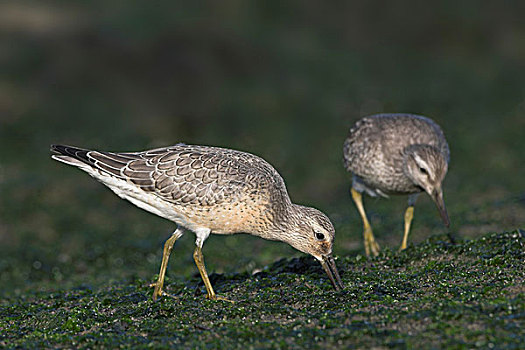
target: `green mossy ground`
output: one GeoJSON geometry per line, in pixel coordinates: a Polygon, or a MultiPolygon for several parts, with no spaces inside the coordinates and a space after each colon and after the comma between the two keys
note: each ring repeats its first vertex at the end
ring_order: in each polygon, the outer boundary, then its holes
{"type": "Polygon", "coordinates": [[[523,235],[517,229],[525,225],[525,77],[524,2],[392,1],[301,2],[193,1],[152,2],[94,1],[27,1],[0,2],[0,348],[182,346],[190,348],[238,347],[441,348],[524,348],[525,332],[523,235]],[[335,294],[319,264],[285,244],[243,235],[209,237],[202,250],[216,291],[236,304],[207,301],[192,256],[195,235],[187,234],[176,243],[167,273],[167,290],[176,296],[152,303],[150,284],[159,270],[163,243],[175,226],[122,201],[83,172],[50,159],[49,144],[60,143],[111,151],[134,151],[180,143],[222,146],[251,152],[266,159],[282,174],[293,202],[316,207],[328,215],[336,228],[334,252],[346,289],[335,294]],[[451,160],[443,189],[454,232],[465,240],[450,246],[433,202],[425,194],[418,199],[407,251],[398,253],[407,198],[363,199],[375,235],[384,252],[377,258],[363,258],[362,223],[348,192],[351,178],[342,167],[342,144],[350,126],[363,115],[404,111],[426,115],[441,125],[451,148],[451,160]]]}
{"type": "Polygon", "coordinates": [[[481,238],[452,245],[445,236],[436,236],[403,252],[385,252],[376,258],[368,259],[361,256],[339,257],[337,261],[345,286],[342,292],[334,292],[318,263],[308,257],[281,260],[254,274],[211,274],[217,293],[236,302],[210,301],[204,297],[204,288],[199,278],[177,282],[168,281],[167,290],[173,295],[153,303],[148,281],[140,280],[97,288],[84,285],[65,290],[60,289],[50,292],[28,292],[18,298],[3,299],[0,308],[0,345],[8,347],[34,348],[41,347],[166,347],[181,346],[193,348],[331,348],[342,347],[383,348],[427,348],[431,347],[520,349],[525,341],[523,330],[525,326],[525,237],[523,231],[489,234],[481,238]]]}

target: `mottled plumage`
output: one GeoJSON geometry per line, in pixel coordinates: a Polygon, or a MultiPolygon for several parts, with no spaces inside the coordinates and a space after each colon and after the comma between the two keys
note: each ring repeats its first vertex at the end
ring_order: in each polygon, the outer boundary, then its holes
{"type": "MultiPolygon", "coordinates": [[[[391,194],[409,194],[409,208],[406,215],[404,243],[402,249],[406,246],[406,239],[412,218],[413,206],[418,194],[423,191],[427,192],[436,203],[444,221],[448,226],[448,216],[443,202],[441,184],[447,172],[450,155],[449,148],[441,128],[430,119],[422,116],[407,114],[380,114],[362,118],[351,128],[343,147],[344,163],[346,170],[353,173],[353,196],[365,222],[365,231],[367,224],[366,217],[363,213],[360,193],[365,192],[371,196],[380,196],[387,197],[391,194]]],[[[375,255],[379,249],[370,230],[369,234],[365,232],[365,245],[368,254],[370,248],[375,255]],[[377,249],[367,246],[366,240],[370,238],[372,243],[377,249]]]]}
{"type": "MultiPolygon", "coordinates": [[[[87,150],[68,146],[52,145],[53,159],[78,167],[106,185],[119,196],[130,201],[139,207],[176,223],[178,228],[167,242],[163,260],[163,266],[175,240],[187,229],[196,233],[196,245],[199,250],[210,233],[221,234],[247,233],[267,239],[287,242],[297,249],[312,255],[322,263],[336,289],[340,287],[341,283],[331,255],[335,231],[331,222],[324,214],[316,209],[293,204],[288,195],[283,179],[271,165],[261,158],[252,154],[223,148],[179,144],[174,146],[135,153],[119,153],[87,150]]],[[[162,268],[154,298],[162,293],[163,272],[162,268]]],[[[215,298],[211,285],[207,286],[209,298],[215,298]]],[[[196,258],[196,262],[202,275],[202,271],[196,258]]],[[[206,283],[207,276],[202,276],[206,283]]]]}

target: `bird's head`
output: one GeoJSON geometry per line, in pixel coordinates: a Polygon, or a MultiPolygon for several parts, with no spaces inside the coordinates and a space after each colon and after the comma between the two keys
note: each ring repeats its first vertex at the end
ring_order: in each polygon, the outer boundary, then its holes
{"type": "Polygon", "coordinates": [[[435,203],[438,209],[442,219],[448,228],[450,223],[443,198],[442,183],[447,172],[448,168],[448,160],[442,152],[438,148],[428,145],[411,145],[405,150],[404,161],[404,169],[405,173],[413,182],[417,186],[429,194],[429,195],[435,203]]]}
{"type": "Polygon", "coordinates": [[[335,289],[338,290],[344,288],[341,280],[332,255],[332,248],[335,236],[335,230],[329,218],[319,210],[309,207],[293,204],[293,210],[288,218],[285,230],[288,233],[286,242],[298,250],[311,255],[317,259],[323,267],[335,289]]]}

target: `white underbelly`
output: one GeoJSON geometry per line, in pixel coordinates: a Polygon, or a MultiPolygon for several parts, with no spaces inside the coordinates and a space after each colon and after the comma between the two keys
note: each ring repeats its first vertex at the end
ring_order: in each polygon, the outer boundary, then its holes
{"type": "Polygon", "coordinates": [[[149,212],[174,222],[179,225],[184,227],[187,229],[194,231],[203,228],[194,225],[191,220],[176,210],[176,206],[151,192],[147,192],[135,185],[126,181],[97,171],[90,168],[84,168],[85,171],[112,190],[116,194],[120,197],[129,201],[138,207],[149,212]]]}

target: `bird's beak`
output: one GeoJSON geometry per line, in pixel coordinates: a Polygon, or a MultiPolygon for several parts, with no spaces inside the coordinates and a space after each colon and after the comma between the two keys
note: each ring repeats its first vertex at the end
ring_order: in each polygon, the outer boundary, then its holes
{"type": "Polygon", "coordinates": [[[437,207],[441,217],[447,228],[450,227],[450,221],[448,215],[443,198],[443,193],[440,187],[432,192],[431,196],[437,207]]]}
{"type": "Polygon", "coordinates": [[[318,259],[326,272],[333,286],[336,291],[339,291],[344,288],[343,284],[340,277],[333,258],[331,255],[324,255],[323,254],[322,259],[318,259]]]}

